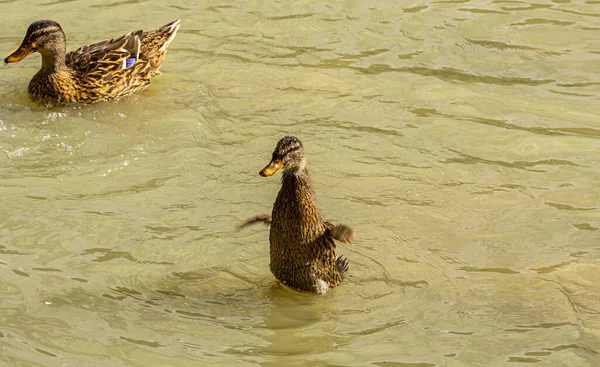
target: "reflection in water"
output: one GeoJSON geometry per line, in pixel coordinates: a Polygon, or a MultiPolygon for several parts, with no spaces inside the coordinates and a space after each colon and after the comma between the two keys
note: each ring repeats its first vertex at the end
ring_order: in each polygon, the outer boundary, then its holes
{"type": "Polygon", "coordinates": [[[335,349],[335,345],[343,343],[348,337],[336,336],[331,328],[332,324],[331,320],[335,318],[335,305],[328,301],[330,297],[316,297],[315,295],[299,293],[276,284],[269,287],[264,293],[264,297],[269,301],[261,307],[262,323],[266,345],[239,350],[234,349],[225,351],[234,355],[239,354],[246,354],[267,357],[259,364],[266,366],[289,364],[293,365],[308,360],[316,360],[335,349]],[[323,328],[324,323],[331,326],[323,328]],[[314,333],[318,328],[319,334],[314,333]]]}

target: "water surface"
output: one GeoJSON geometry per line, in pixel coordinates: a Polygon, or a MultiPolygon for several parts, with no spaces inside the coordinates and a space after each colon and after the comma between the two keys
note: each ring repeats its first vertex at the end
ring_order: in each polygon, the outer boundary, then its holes
{"type": "Polygon", "coordinates": [[[4,29],[0,42],[5,57],[18,46],[29,23],[46,17],[58,21],[66,32],[69,50],[134,30],[155,28],[181,17],[181,28],[158,75],[146,91],[112,102],[90,106],[46,108],[28,100],[27,83],[40,66],[39,54],[1,69],[0,80],[0,363],[10,366],[145,366],[252,365],[395,366],[596,366],[600,364],[600,124],[600,5],[598,1],[336,1],[208,1],[195,4],[188,1],[22,1],[1,1],[4,29]],[[279,188],[279,177],[259,177],[279,137],[295,134],[303,141],[323,217],[355,227],[356,242],[337,247],[351,262],[351,278],[323,297],[300,294],[278,286],[268,268],[268,230],[260,225],[239,233],[234,227],[248,216],[269,211],[279,188]]]}

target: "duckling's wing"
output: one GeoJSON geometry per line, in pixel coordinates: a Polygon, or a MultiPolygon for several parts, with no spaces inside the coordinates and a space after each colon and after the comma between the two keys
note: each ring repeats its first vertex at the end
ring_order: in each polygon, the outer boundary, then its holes
{"type": "Polygon", "coordinates": [[[89,45],[82,46],[78,49],[67,54],[66,59],[67,66],[74,70],[82,77],[86,77],[102,79],[111,78],[113,73],[134,66],[140,58],[141,39],[143,32],[139,30],[113,39],[89,45]]]}
{"type": "MultiPolygon", "coordinates": [[[[352,240],[353,232],[351,228],[344,225],[334,225],[329,222],[324,222],[326,229],[325,233],[314,243],[325,249],[325,253],[334,254],[336,246],[334,240],[336,240],[348,243],[352,240]]],[[[343,280],[345,278],[349,268],[349,261],[341,255],[340,256],[335,256],[334,264],[343,280]]]]}
{"type": "Polygon", "coordinates": [[[354,233],[353,229],[345,225],[341,224],[335,225],[330,222],[325,222],[326,227],[333,238],[338,241],[346,243],[351,243],[352,239],[353,239],[354,233]]]}
{"type": "Polygon", "coordinates": [[[270,226],[272,221],[271,215],[269,214],[260,214],[252,217],[251,217],[238,226],[238,229],[241,229],[253,224],[258,223],[263,223],[268,226],[270,226]]]}

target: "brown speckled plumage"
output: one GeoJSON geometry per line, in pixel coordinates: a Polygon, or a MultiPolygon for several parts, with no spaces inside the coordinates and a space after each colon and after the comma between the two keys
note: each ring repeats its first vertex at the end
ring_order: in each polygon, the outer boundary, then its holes
{"type": "Polygon", "coordinates": [[[19,61],[36,51],[42,54],[42,67],[33,77],[28,88],[29,94],[36,100],[46,103],[93,103],[116,98],[135,92],[146,87],[159,68],[166,54],[168,45],[173,39],[179,27],[179,20],[149,32],[136,31],[113,39],[81,47],[74,51],[66,54],[66,38],[59,24],[53,21],[43,20],[31,24],[19,49],[5,59],[6,63],[19,61]],[[132,66],[126,66],[127,59],[136,58],[132,66]]]}
{"type": "Polygon", "coordinates": [[[279,141],[268,166],[260,172],[262,176],[270,176],[283,168],[282,185],[273,207],[272,216],[262,215],[250,218],[242,226],[258,222],[270,223],[270,268],[275,277],[282,283],[297,290],[321,294],[338,285],[342,280],[348,269],[348,260],[335,255],[335,239],[345,242],[350,242],[353,236],[352,228],[342,225],[335,226],[329,222],[325,222],[319,213],[306,164],[302,143],[296,137],[285,137],[279,141]]]}

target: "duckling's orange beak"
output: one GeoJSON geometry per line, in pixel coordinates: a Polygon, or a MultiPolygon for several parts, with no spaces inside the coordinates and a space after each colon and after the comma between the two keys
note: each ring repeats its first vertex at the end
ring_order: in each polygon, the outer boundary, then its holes
{"type": "Polygon", "coordinates": [[[11,63],[18,62],[22,60],[34,52],[35,52],[35,48],[33,47],[29,44],[21,44],[21,46],[15,51],[10,55],[4,59],[5,64],[11,63]]]}
{"type": "Polygon", "coordinates": [[[272,176],[273,175],[283,168],[283,162],[280,160],[272,160],[266,167],[262,169],[259,173],[262,177],[272,176]]]}

